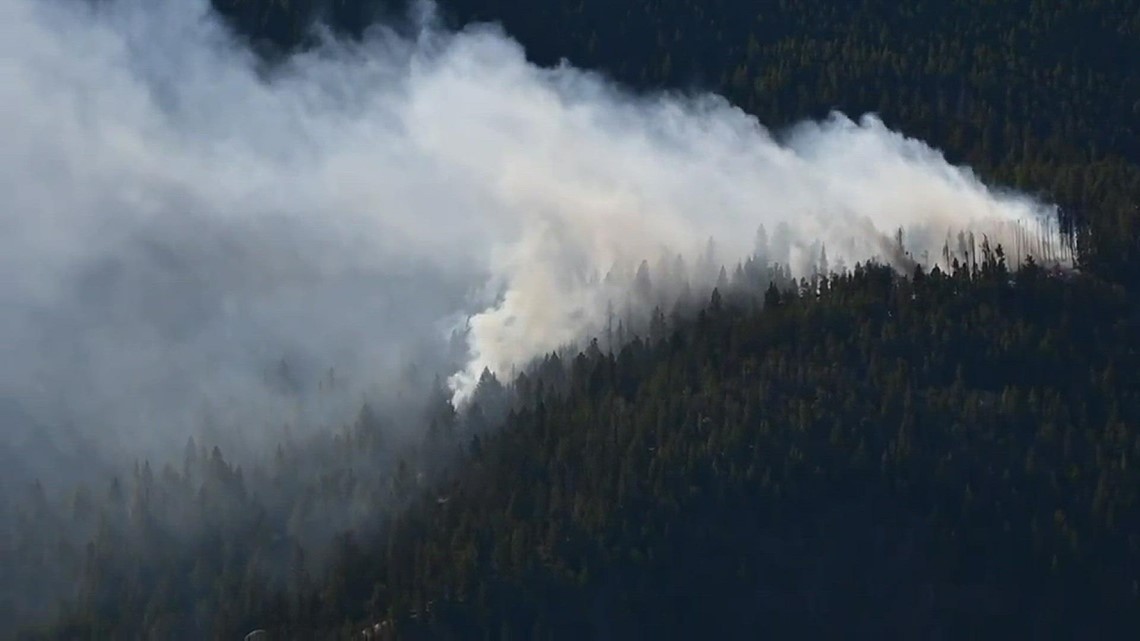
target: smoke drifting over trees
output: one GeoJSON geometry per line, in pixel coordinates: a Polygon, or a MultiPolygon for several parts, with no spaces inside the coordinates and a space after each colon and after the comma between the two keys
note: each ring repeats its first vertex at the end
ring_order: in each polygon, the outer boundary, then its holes
{"type": "MultiPolygon", "coordinates": [[[[455,415],[424,413],[484,393],[470,425],[489,427],[505,412],[503,381],[560,347],[595,337],[614,348],[634,334],[662,332],[662,312],[747,283],[755,291],[876,260],[909,272],[916,265],[980,264],[1000,243],[1011,265],[1032,254],[1039,264],[1070,264],[1071,257],[1048,205],[985,185],[923,143],[887,129],[874,115],[852,120],[840,114],[776,133],[721,99],[710,95],[633,94],[597,75],[566,66],[543,69],[528,63],[520,46],[491,24],[450,32],[436,26],[428,6],[410,29],[374,28],[359,44],[333,41],[269,67],[226,30],[204,1],[120,0],[101,2],[10,0],[0,7],[0,187],[8,197],[0,225],[0,405],[0,482],[11,488],[112,475],[134,460],[184,460],[181,476],[142,465],[125,491],[116,479],[110,494],[122,520],[150,528],[151,518],[190,540],[200,531],[184,523],[199,486],[268,499],[271,526],[254,525],[241,502],[196,523],[198,528],[278,527],[303,543],[330,537],[339,528],[380,522],[376,502],[398,509],[417,476],[378,435],[413,442],[454,428],[455,415]],[[273,476],[284,469],[335,466],[352,471],[317,483],[362,487],[342,512],[316,515],[291,507],[311,486],[273,476]],[[348,437],[315,451],[275,450],[278,442],[349,423],[348,437]],[[372,491],[387,482],[375,468],[396,469],[391,493],[372,491]],[[234,459],[271,463],[243,476],[234,459]]],[[[76,499],[71,526],[45,510],[33,522],[82,540],[104,526],[76,499]]],[[[68,583],[67,571],[25,575],[27,581],[68,583]]],[[[281,542],[266,567],[284,565],[291,551],[281,542]]],[[[0,490],[0,523],[11,516],[0,490]]]]}
{"type": "Polygon", "coordinates": [[[493,26],[473,26],[454,34],[435,28],[429,9],[410,37],[378,26],[361,44],[330,42],[268,71],[222,27],[205,2],[42,3],[18,0],[4,6],[4,153],[0,175],[9,204],[4,217],[0,393],[40,424],[71,424],[104,448],[158,451],[178,444],[208,417],[256,441],[258,429],[287,422],[310,423],[355,411],[362,396],[393,387],[409,363],[448,374],[457,400],[467,396],[485,368],[502,376],[559,346],[601,330],[614,301],[625,306],[636,267],[647,259],[656,284],[713,285],[720,265],[732,266],[753,252],[757,228],[766,227],[768,256],[802,277],[820,269],[822,253],[832,268],[874,258],[895,263],[897,229],[913,259],[935,264],[971,250],[958,231],[1020,253],[1063,259],[1058,238],[1038,233],[1052,209],[1015,194],[993,191],[922,143],[888,130],[873,116],[805,123],[776,139],[756,121],[715,96],[631,95],[598,76],[568,67],[545,69],[528,64],[520,47],[493,26]],[[331,369],[341,376],[339,395],[293,402],[331,369]]]}

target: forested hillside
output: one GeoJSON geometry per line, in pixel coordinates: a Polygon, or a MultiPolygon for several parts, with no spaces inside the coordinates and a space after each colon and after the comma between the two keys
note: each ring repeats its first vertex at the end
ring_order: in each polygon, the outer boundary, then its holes
{"type": "Polygon", "coordinates": [[[80,600],[43,638],[229,638],[259,626],[278,638],[344,638],[372,626],[393,638],[754,638],[759,630],[784,638],[860,636],[961,638],[982,635],[1122,638],[1140,622],[1140,502],[1140,432],[1140,317],[1121,291],[1091,281],[1050,275],[1031,263],[1012,277],[1002,258],[993,253],[978,269],[900,275],[874,264],[796,288],[756,288],[764,270],[743,269],[690,320],[657,318],[651,332],[610,353],[595,345],[575,356],[555,354],[505,389],[488,377],[480,402],[513,404],[501,431],[484,432],[481,408],[458,424],[448,413],[428,437],[462,452],[449,468],[425,483],[402,462],[390,477],[362,474],[352,461],[383,460],[382,428],[366,415],[328,448],[280,454],[270,475],[279,488],[307,458],[325,457],[328,472],[291,511],[336,539],[333,555],[310,574],[301,548],[281,549],[279,507],[252,491],[220,455],[188,452],[183,470],[143,471],[91,507],[76,506],[75,523],[104,523],[86,552],[80,600]],[[194,547],[174,547],[166,515],[190,501],[207,532],[194,547]],[[386,516],[383,534],[362,538],[329,517],[360,502],[386,516]],[[276,557],[287,576],[265,575],[276,557]]]}
{"type": "Polygon", "coordinates": [[[340,616],[394,626],[402,638],[754,638],[759,631],[783,637],[964,638],[977,636],[1121,638],[1138,623],[1137,488],[1137,319],[1117,294],[1088,283],[1064,283],[1030,267],[1011,282],[998,262],[987,262],[980,273],[922,274],[904,280],[877,266],[825,281],[819,294],[769,289],[759,312],[760,297],[715,293],[696,319],[610,355],[591,349],[567,362],[546,362],[537,377],[518,381],[519,404],[503,431],[474,445],[453,486],[395,523],[381,547],[349,548],[324,587],[286,630],[299,638],[333,628],[340,616]],[[336,616],[315,614],[332,602],[343,608],[336,616]],[[380,569],[369,581],[359,570],[369,566],[380,569]]]}
{"type": "MultiPolygon", "coordinates": [[[[509,381],[486,372],[470,405],[456,410],[439,378],[415,414],[388,417],[364,405],[354,423],[316,436],[289,438],[261,461],[241,466],[214,444],[191,440],[175,464],[138,463],[102,485],[50,496],[39,483],[0,501],[0,635],[31,639],[234,639],[260,628],[272,639],[373,639],[1132,638],[1140,622],[1140,218],[1140,2],[825,1],[756,3],[690,0],[517,2],[513,0],[453,0],[440,9],[448,23],[497,20],[542,64],[564,57],[642,89],[716,90],[776,129],[836,109],[852,114],[875,110],[893,127],[931,142],[988,179],[1055,199],[1078,241],[1079,271],[1007,264],[1002,248],[982,243],[977,258],[945,271],[866,264],[797,281],[760,251],[744,264],[726,265],[716,288],[657,309],[646,323],[622,317],[584,348],[553,353],[509,381]]],[[[376,18],[401,16],[403,7],[367,0],[212,0],[269,57],[305,44],[314,17],[356,36],[376,18]]]]}

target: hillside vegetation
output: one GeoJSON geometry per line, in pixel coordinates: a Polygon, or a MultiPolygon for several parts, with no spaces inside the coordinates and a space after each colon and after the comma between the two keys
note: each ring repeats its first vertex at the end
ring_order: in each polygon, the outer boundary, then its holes
{"type": "Polygon", "coordinates": [[[900,276],[886,266],[860,266],[844,276],[758,288],[769,273],[747,265],[688,320],[659,314],[648,333],[611,352],[594,344],[578,355],[553,355],[505,388],[487,376],[473,412],[458,419],[442,399],[429,450],[458,452],[451,465],[423,480],[404,462],[384,475],[383,428],[367,415],[325,447],[286,454],[248,483],[294,484],[287,509],[258,495],[216,451],[204,459],[190,450],[182,471],[142,472],[92,508],[104,525],[87,548],[80,599],[47,638],[225,638],[261,626],[284,638],[343,638],[370,625],[398,638],[694,638],[752,638],[758,629],[789,637],[847,634],[962,637],[983,633],[1067,638],[1088,633],[1116,637],[1139,622],[1140,440],[1140,316],[1118,288],[1047,273],[1031,263],[1012,275],[999,255],[992,253],[978,268],[900,276]],[[332,555],[311,573],[301,546],[280,540],[299,520],[313,522],[332,540],[332,555]],[[328,517],[362,501],[387,517],[381,534],[361,537],[328,517]],[[169,518],[190,503],[207,530],[193,547],[173,541],[169,518]],[[297,487],[293,473],[320,457],[320,483],[297,487]],[[502,429],[488,432],[486,418],[511,403],[502,429]],[[289,577],[265,573],[284,565],[289,577]]]}
{"type": "MultiPolygon", "coordinates": [[[[0,623],[51,611],[51,621],[22,630],[28,639],[233,639],[259,628],[285,639],[876,638],[1130,638],[1140,621],[1140,284],[1140,5],[1119,0],[1077,3],[949,1],[756,3],[682,0],[648,2],[455,0],[443,11],[450,22],[496,19],[542,64],[565,57],[641,88],[714,89],[776,128],[833,109],[880,112],[889,125],[930,142],[991,180],[1042,194],[1060,203],[1080,246],[1080,273],[1006,264],[1001,248],[984,246],[977,265],[902,274],[876,263],[797,282],[763,256],[727,268],[716,290],[695,292],[687,305],[658,309],[645,327],[624,322],[583,349],[551,354],[512,381],[485,374],[472,407],[457,413],[438,382],[424,411],[408,420],[424,427],[418,443],[394,439],[391,419],[364,407],[354,424],[308,440],[285,442],[263,465],[241,468],[208,444],[189,442],[180,464],[153,469],[145,460],[103,487],[78,489],[57,502],[37,484],[11,505],[1,503],[0,572],[19,588],[0,594],[0,623]],[[70,595],[55,613],[47,599],[62,581],[70,595]]],[[[307,27],[317,14],[357,36],[372,19],[401,11],[347,0],[214,0],[237,28],[270,54],[305,45],[307,27]]]]}

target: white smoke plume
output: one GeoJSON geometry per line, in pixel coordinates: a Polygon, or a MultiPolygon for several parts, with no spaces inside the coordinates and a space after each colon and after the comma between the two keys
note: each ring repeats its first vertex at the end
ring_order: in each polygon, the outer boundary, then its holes
{"type": "MultiPolygon", "coordinates": [[[[804,123],[777,140],[757,121],[716,96],[634,95],[593,74],[566,66],[547,70],[528,63],[520,46],[492,25],[446,33],[427,19],[411,38],[378,27],[359,44],[332,42],[267,71],[222,25],[204,0],[3,0],[0,5],[0,275],[0,396],[40,423],[71,424],[107,449],[132,451],[180,445],[207,410],[243,440],[278,422],[299,421],[322,399],[344,411],[364,395],[395,388],[411,362],[427,370],[445,368],[457,400],[462,402],[486,367],[501,376],[602,326],[609,305],[623,298],[640,261],[676,257],[697,267],[712,237],[718,263],[730,264],[754,252],[758,227],[768,230],[768,255],[804,275],[816,266],[823,247],[832,265],[888,256],[899,228],[914,259],[939,263],[958,251],[959,230],[1005,243],[1006,251],[1061,256],[1051,235],[1048,248],[1015,224],[1046,225],[1054,209],[1019,195],[994,191],[922,143],[889,130],[873,117],[804,123]],[[297,404],[287,388],[297,381],[323,380],[342,392],[297,404]],[[460,332],[458,362],[446,352],[453,329],[460,332]]],[[[675,277],[711,283],[717,274],[695,268],[675,277]]]]}

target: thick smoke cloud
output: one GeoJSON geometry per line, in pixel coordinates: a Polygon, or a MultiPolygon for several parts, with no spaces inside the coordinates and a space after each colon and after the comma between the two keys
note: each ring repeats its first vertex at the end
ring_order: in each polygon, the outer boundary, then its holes
{"type": "MultiPolygon", "coordinates": [[[[43,425],[69,426],[101,448],[138,454],[181,445],[196,426],[216,424],[229,438],[255,444],[285,423],[302,424],[348,415],[365,396],[397,396],[413,362],[422,376],[447,375],[460,402],[486,367],[500,375],[602,326],[610,305],[626,298],[641,260],[708,264],[708,239],[714,238],[717,264],[731,264],[756,250],[757,228],[765,226],[769,256],[803,275],[818,267],[823,247],[832,266],[891,255],[899,227],[914,259],[942,262],[948,234],[966,229],[1014,247],[1013,223],[1046,220],[1053,210],[1022,196],[993,191],[922,143],[888,130],[874,117],[805,123],[777,140],[755,120],[715,96],[633,95],[592,74],[568,67],[541,69],[528,63],[520,46],[491,25],[447,34],[426,20],[410,38],[378,27],[360,45],[333,42],[269,70],[227,32],[203,0],[121,0],[91,4],[53,0],[4,0],[0,7],[0,183],[6,200],[0,221],[0,385],[9,443],[44,437],[43,425]]],[[[712,284],[717,272],[694,268],[672,278],[712,284]]]]}

